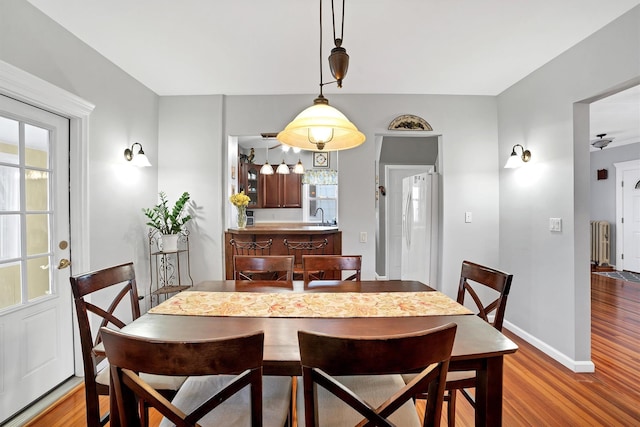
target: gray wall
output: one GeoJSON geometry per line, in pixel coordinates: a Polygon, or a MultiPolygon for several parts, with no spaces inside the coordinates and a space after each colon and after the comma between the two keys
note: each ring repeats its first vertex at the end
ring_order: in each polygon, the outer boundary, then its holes
{"type": "Polygon", "coordinates": [[[590,350],[589,149],[589,122],[588,107],[582,101],[637,82],[640,75],[640,7],[636,7],[528,76],[498,96],[500,162],[505,162],[513,145],[519,143],[532,151],[532,164],[517,170],[500,169],[500,265],[515,275],[506,316],[509,327],[524,336],[561,362],[575,369],[591,369],[590,350]],[[560,217],[563,221],[563,232],[549,232],[548,227],[549,217],[560,217]]]}
{"type": "Polygon", "coordinates": [[[603,220],[607,221],[611,224],[610,237],[610,263],[615,265],[616,255],[616,170],[613,164],[619,162],[634,160],[640,159],[640,142],[637,143],[624,145],[616,147],[609,147],[596,151],[590,152],[590,186],[591,190],[590,207],[590,216],[591,220],[603,220]],[[597,170],[606,169],[609,177],[605,180],[597,180],[597,170]]]}
{"type": "MultiPolygon", "coordinates": [[[[72,93],[96,105],[89,122],[89,160],[88,171],[89,207],[89,228],[85,231],[91,237],[88,256],[91,270],[134,260],[141,294],[148,293],[148,254],[145,221],[140,209],[157,204],[158,156],[158,96],[86,45],[24,0],[1,0],[0,5],[0,59],[72,93]],[[140,142],[154,167],[141,169],[134,168],[124,160],[123,151],[134,142],[140,142]]],[[[83,273],[75,270],[71,267],[73,274],[83,273]]],[[[71,212],[72,221],[76,213],[71,212]]],[[[70,248],[73,254],[73,240],[70,248]]]]}

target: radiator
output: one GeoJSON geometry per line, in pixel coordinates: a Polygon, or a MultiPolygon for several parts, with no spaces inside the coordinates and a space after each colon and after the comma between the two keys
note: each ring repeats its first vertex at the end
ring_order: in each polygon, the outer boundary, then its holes
{"type": "Polygon", "coordinates": [[[606,221],[591,221],[591,261],[597,265],[610,265],[610,224],[606,221]]]}

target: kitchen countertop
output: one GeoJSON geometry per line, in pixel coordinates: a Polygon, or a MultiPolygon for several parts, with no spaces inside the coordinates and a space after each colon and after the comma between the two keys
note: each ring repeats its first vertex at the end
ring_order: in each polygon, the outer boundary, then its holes
{"type": "Polygon", "coordinates": [[[244,229],[234,228],[229,228],[228,232],[244,234],[258,234],[290,232],[321,233],[325,233],[338,232],[339,230],[337,226],[323,226],[310,223],[286,223],[274,222],[272,223],[257,223],[252,226],[248,226],[244,229]]]}

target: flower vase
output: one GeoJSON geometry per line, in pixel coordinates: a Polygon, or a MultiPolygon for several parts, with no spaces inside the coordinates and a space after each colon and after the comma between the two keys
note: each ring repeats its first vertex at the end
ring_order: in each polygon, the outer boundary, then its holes
{"type": "Polygon", "coordinates": [[[243,229],[246,227],[247,219],[246,211],[246,207],[238,207],[237,221],[238,227],[239,229],[243,229]]]}

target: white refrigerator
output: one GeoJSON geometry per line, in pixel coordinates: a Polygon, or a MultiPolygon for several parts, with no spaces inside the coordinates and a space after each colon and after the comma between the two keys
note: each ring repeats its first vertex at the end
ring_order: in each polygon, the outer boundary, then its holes
{"type": "Polygon", "coordinates": [[[436,288],[438,288],[438,175],[434,173],[421,173],[403,179],[402,235],[401,274],[401,280],[416,280],[436,288]]]}

